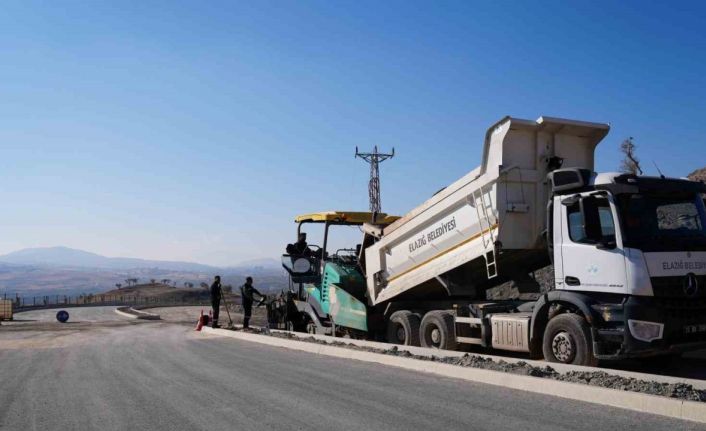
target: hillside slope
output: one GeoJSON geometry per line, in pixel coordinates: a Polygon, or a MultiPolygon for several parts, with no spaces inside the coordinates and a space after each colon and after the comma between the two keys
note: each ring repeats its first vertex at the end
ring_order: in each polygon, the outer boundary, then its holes
{"type": "Polygon", "coordinates": [[[119,289],[114,289],[101,293],[102,295],[115,296],[132,297],[130,296],[157,298],[161,301],[171,302],[170,301],[182,302],[180,301],[199,300],[204,301],[210,299],[210,293],[208,289],[200,288],[179,288],[159,283],[153,284],[141,284],[128,287],[124,287],[119,289]]]}
{"type": "Polygon", "coordinates": [[[698,181],[706,183],[706,167],[703,168],[699,169],[698,169],[694,171],[688,175],[688,178],[694,181],[698,181]]]}

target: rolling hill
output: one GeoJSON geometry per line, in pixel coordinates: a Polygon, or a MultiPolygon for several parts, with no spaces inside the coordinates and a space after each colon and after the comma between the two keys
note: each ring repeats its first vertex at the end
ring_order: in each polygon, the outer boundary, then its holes
{"type": "Polygon", "coordinates": [[[0,257],[0,295],[28,297],[50,295],[74,295],[105,292],[115,288],[117,284],[127,286],[126,279],[138,279],[140,283],[148,283],[152,280],[160,281],[167,278],[181,291],[190,283],[198,288],[201,283],[210,283],[215,274],[222,275],[224,284],[239,286],[249,274],[255,277],[256,286],[264,291],[279,291],[287,285],[287,280],[279,263],[273,259],[261,259],[245,262],[232,267],[224,268],[188,262],[148,260],[143,259],[106,257],[91,252],[63,247],[23,249],[0,257]]]}

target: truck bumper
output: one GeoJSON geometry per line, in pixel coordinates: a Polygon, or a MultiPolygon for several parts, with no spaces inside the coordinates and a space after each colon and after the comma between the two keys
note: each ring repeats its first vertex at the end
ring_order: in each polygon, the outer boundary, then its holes
{"type": "Polygon", "coordinates": [[[606,307],[600,315],[603,321],[598,325],[593,325],[594,354],[600,359],[617,359],[677,354],[706,348],[706,298],[683,299],[630,296],[622,304],[606,307]],[[635,325],[651,325],[654,335],[646,337],[635,325]],[[652,341],[645,339],[655,337],[652,341]],[[661,328],[658,332],[657,327],[661,328]]]}

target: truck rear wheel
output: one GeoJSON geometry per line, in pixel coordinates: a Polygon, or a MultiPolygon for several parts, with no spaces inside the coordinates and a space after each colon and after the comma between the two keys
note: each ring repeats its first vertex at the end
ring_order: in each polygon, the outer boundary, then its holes
{"type": "Polygon", "coordinates": [[[455,333],[455,321],[452,314],[445,311],[436,310],[429,312],[423,317],[420,328],[420,340],[423,347],[444,349],[447,350],[456,350],[457,344],[455,333]]]}
{"type": "Polygon", "coordinates": [[[565,313],[557,316],[550,320],[544,332],[543,342],[542,344],[545,361],[588,366],[596,366],[598,362],[593,353],[592,343],[592,339],[589,326],[585,319],[580,315],[571,313],[565,313]]]}
{"type": "Polygon", "coordinates": [[[394,344],[420,346],[419,336],[420,330],[420,320],[419,316],[407,310],[400,310],[392,314],[388,320],[387,329],[387,341],[394,344]]]}

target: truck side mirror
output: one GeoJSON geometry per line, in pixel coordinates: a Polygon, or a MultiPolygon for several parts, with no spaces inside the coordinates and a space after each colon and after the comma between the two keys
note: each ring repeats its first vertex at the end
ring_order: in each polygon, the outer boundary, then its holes
{"type": "Polygon", "coordinates": [[[561,200],[562,205],[567,206],[571,206],[579,202],[581,198],[581,196],[577,194],[576,195],[570,196],[561,200]]]}
{"type": "Polygon", "coordinates": [[[583,217],[585,234],[588,241],[598,244],[602,242],[603,238],[597,200],[594,196],[586,196],[581,199],[580,206],[583,217]]]}

